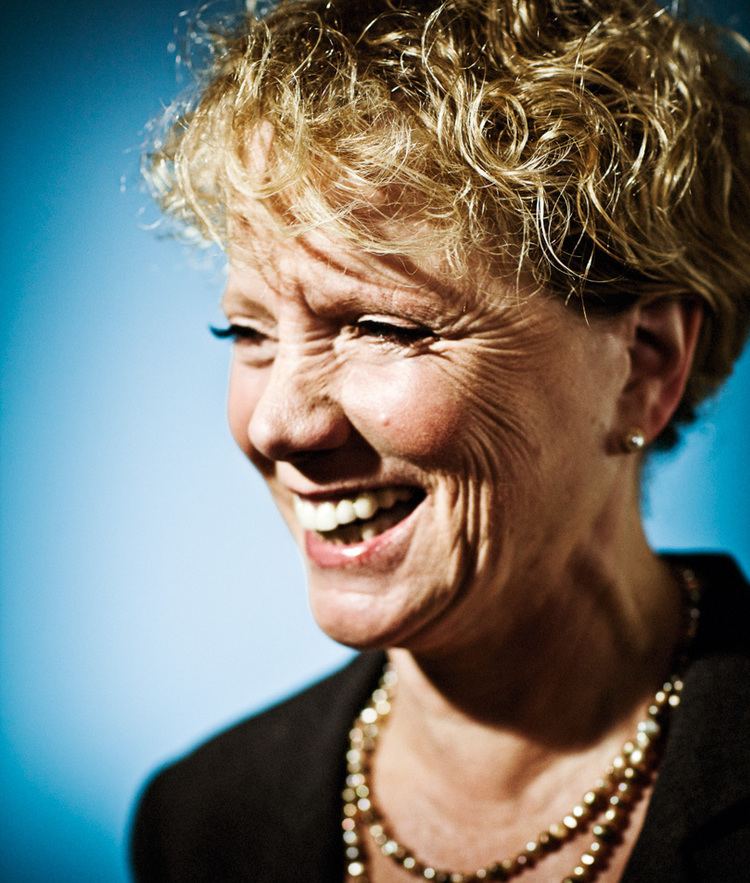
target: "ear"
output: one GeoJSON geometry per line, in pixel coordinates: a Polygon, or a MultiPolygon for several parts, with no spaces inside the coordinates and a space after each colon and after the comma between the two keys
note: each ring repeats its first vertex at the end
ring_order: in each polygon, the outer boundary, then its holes
{"type": "Polygon", "coordinates": [[[664,297],[636,305],[631,319],[629,352],[630,372],[620,401],[621,432],[637,427],[643,431],[647,443],[652,442],[666,426],[679,404],[690,372],[703,318],[703,308],[697,300],[664,297]]]}

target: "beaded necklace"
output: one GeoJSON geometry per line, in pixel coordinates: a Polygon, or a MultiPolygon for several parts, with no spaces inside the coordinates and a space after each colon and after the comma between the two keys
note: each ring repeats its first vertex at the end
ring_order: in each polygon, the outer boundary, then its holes
{"type": "Polygon", "coordinates": [[[468,873],[440,869],[421,860],[407,847],[395,839],[374,799],[370,783],[371,764],[380,729],[390,714],[397,678],[396,671],[386,664],[378,685],[355,721],[349,735],[346,786],[343,791],[343,837],[348,877],[360,883],[369,883],[365,842],[367,835],[383,854],[417,878],[442,883],[478,883],[482,881],[506,881],[516,877],[573,838],[590,830],[591,841],[576,865],[561,883],[591,882],[596,878],[620,839],[633,811],[653,777],[660,759],[672,711],[679,705],[690,646],[697,630],[699,618],[700,587],[693,571],[682,569],[678,572],[685,597],[685,623],[682,637],[675,655],[674,672],[650,700],[646,716],[638,723],[634,735],[625,742],[604,773],[560,821],[549,826],[514,855],[468,873]]]}

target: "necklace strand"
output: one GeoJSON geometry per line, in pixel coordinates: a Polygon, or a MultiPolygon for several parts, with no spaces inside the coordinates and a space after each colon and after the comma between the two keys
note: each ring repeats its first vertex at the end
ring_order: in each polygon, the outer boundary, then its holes
{"type": "Polygon", "coordinates": [[[442,883],[480,883],[484,881],[506,881],[517,876],[572,839],[590,829],[591,842],[563,883],[591,883],[600,873],[627,826],[632,812],[653,777],[660,759],[671,714],[679,704],[683,685],[682,677],[688,660],[690,646],[697,630],[699,617],[700,587],[692,570],[680,569],[679,574],[685,598],[685,624],[674,662],[674,673],[652,697],[645,718],[638,723],[634,736],[625,742],[603,775],[561,821],[544,830],[515,855],[468,873],[447,871],[425,863],[395,838],[373,798],[370,782],[371,763],[380,730],[390,714],[397,678],[396,672],[387,663],[376,689],[354,723],[349,735],[346,786],[343,791],[343,837],[348,877],[360,883],[369,883],[365,841],[367,834],[383,854],[417,878],[442,883]]]}

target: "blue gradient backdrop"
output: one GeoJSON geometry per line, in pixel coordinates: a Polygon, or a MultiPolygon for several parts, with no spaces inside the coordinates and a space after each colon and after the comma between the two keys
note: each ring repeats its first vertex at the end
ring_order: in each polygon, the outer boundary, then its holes
{"type": "MultiPolygon", "coordinates": [[[[5,129],[3,149],[2,414],[2,611],[0,651],[2,686],[0,878],[5,882],[127,880],[123,846],[134,793],[150,769],[212,731],[332,667],[349,653],[321,636],[308,618],[300,562],[259,481],[232,446],[223,416],[227,352],[206,333],[223,283],[219,269],[198,269],[181,248],[142,229],[141,209],[148,204],[136,185],[140,129],[177,91],[173,58],[165,51],[181,4],[167,0],[85,3],[7,5],[2,83],[5,129]]],[[[659,547],[727,548],[749,569],[747,446],[750,359],[746,355],[723,393],[677,454],[658,465],[649,494],[648,532],[659,547]]],[[[747,32],[747,19],[734,21],[747,32]]]]}

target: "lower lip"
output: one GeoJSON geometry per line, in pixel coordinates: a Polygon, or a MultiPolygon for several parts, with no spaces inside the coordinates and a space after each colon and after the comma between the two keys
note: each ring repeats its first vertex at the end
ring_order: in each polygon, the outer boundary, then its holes
{"type": "Polygon", "coordinates": [[[317,567],[326,569],[368,566],[391,567],[405,554],[416,513],[422,505],[423,500],[406,518],[371,539],[348,545],[338,544],[326,541],[319,533],[309,530],[305,532],[305,548],[308,559],[317,567]]]}

